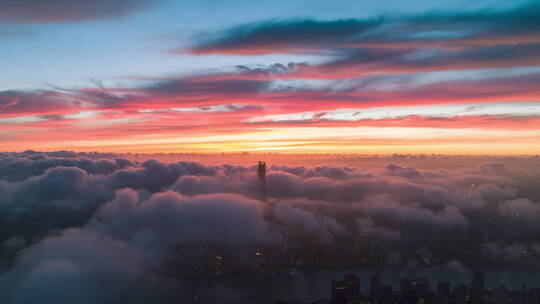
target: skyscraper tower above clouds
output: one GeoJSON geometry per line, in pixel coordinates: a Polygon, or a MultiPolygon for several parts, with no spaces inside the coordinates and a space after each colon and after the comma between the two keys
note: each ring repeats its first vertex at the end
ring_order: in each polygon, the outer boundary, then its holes
{"type": "Polygon", "coordinates": [[[259,184],[259,197],[262,201],[266,201],[266,163],[263,161],[259,161],[258,164],[258,169],[257,176],[259,184]]]}

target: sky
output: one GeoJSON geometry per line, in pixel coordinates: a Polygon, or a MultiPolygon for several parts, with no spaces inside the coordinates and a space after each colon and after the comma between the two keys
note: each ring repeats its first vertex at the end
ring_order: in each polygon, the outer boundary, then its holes
{"type": "Polygon", "coordinates": [[[540,1],[426,1],[348,1],[278,0],[274,1],[158,0],[83,1],[79,0],[3,0],[0,4],[0,151],[53,150],[120,152],[254,152],[387,154],[400,153],[475,154],[539,154],[540,147],[540,1]]]}

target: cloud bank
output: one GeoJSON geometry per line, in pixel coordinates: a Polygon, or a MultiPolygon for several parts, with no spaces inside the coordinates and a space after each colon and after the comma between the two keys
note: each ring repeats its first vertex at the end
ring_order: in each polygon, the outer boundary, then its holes
{"type": "Polygon", "coordinates": [[[261,202],[255,166],[213,165],[184,161],[167,163],[155,160],[135,161],[117,155],[83,154],[68,152],[41,153],[29,151],[21,153],[3,153],[0,158],[0,241],[2,253],[2,268],[0,297],[6,303],[35,303],[37,297],[47,299],[45,303],[67,303],[75,297],[84,298],[90,303],[116,300],[142,303],[156,297],[163,301],[179,298],[178,287],[184,277],[217,274],[224,270],[216,268],[216,255],[227,260],[225,272],[238,273],[269,271],[275,267],[292,263],[298,268],[387,267],[409,265],[429,267],[458,262],[470,266],[540,267],[537,255],[540,217],[539,175],[535,158],[526,159],[530,166],[512,166],[502,163],[488,163],[469,169],[421,169],[392,163],[382,168],[365,170],[351,167],[322,166],[314,167],[273,165],[267,175],[267,202],[261,202]]]}

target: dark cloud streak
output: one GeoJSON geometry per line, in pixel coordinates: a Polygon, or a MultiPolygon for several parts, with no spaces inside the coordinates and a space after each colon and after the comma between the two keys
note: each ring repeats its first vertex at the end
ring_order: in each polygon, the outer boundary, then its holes
{"type": "Polygon", "coordinates": [[[214,53],[253,54],[307,51],[318,51],[352,48],[356,45],[390,46],[394,43],[398,46],[410,41],[412,48],[416,42],[421,46],[432,46],[459,47],[461,41],[469,45],[476,44],[480,46],[487,40],[505,37],[509,39],[516,34],[532,33],[537,35],[540,30],[538,19],[540,7],[536,1],[505,11],[488,9],[469,12],[433,12],[409,16],[384,16],[368,19],[342,19],[327,21],[319,21],[310,19],[292,20],[280,20],[240,25],[217,34],[206,36],[191,49],[196,54],[214,53]]]}
{"type": "Polygon", "coordinates": [[[152,0],[148,1],[142,0],[117,0],[113,1],[103,0],[94,0],[90,1],[80,0],[2,0],[0,3],[0,23],[66,23],[87,21],[109,19],[133,13],[145,9],[160,0],[152,0]]]}

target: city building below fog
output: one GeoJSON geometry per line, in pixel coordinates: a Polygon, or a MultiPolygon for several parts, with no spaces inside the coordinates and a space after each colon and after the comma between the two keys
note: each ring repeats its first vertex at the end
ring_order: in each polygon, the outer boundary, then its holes
{"type": "Polygon", "coordinates": [[[275,304],[504,304],[536,304],[540,303],[540,288],[527,288],[526,284],[522,284],[521,288],[511,289],[502,284],[497,288],[490,289],[486,288],[485,277],[483,271],[474,271],[470,282],[453,285],[447,281],[431,282],[425,278],[402,278],[398,290],[393,289],[391,285],[385,285],[381,283],[379,274],[375,273],[369,277],[369,294],[364,294],[360,292],[363,282],[357,274],[348,274],[341,280],[334,280],[329,287],[331,291],[331,299],[320,299],[310,302],[288,301],[279,301],[275,304]]]}

